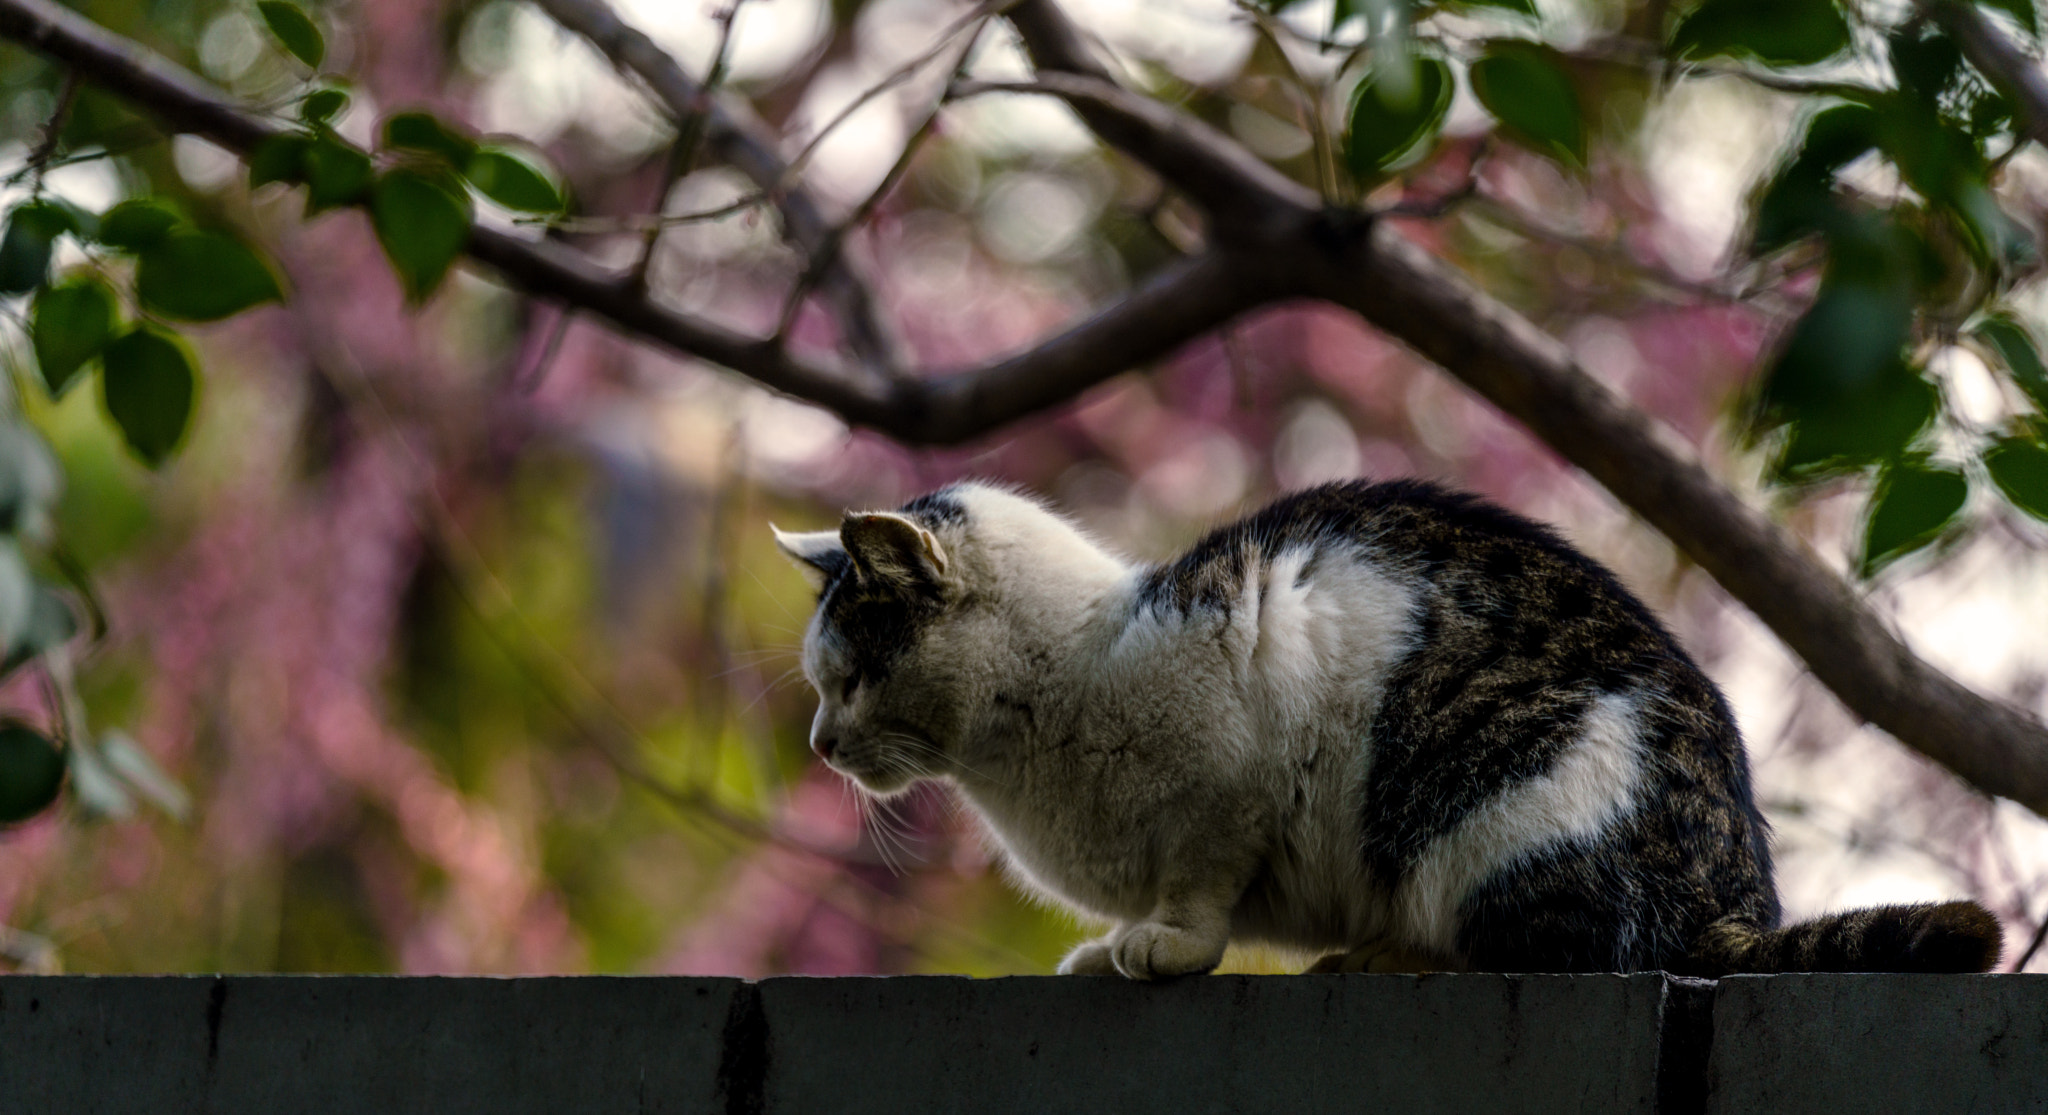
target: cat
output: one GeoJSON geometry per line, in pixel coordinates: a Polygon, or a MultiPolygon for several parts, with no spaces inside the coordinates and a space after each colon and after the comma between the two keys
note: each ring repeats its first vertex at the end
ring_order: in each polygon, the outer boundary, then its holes
{"type": "Polygon", "coordinates": [[[1329,484],[1289,495],[1158,565],[1126,562],[1044,505],[1003,487],[963,482],[887,511],[849,513],[838,530],[774,534],[820,594],[803,642],[803,671],[822,699],[810,733],[815,753],[871,794],[889,796],[927,778],[953,782],[1022,886],[1114,928],[1068,953],[1058,971],[1151,979],[1211,971],[1234,939],[1322,956],[1312,971],[1627,971],[1659,969],[1698,976],[1796,970],[1987,971],[1998,959],[1999,923],[1976,903],[1878,907],[1781,928],[1765,822],[1754,803],[1739,731],[1724,698],[1654,616],[1611,573],[1545,527],[1472,496],[1407,480],[1329,484]]]}

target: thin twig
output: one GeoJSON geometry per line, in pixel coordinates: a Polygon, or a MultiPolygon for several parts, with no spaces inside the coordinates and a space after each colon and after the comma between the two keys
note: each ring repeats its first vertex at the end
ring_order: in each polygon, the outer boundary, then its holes
{"type": "Polygon", "coordinates": [[[823,142],[864,106],[880,95],[908,81],[932,61],[941,55],[954,38],[970,25],[974,27],[974,35],[970,37],[969,46],[989,19],[1016,4],[1020,0],[983,0],[975,8],[946,27],[926,50],[913,57],[865,89],[841,109],[807,141],[790,160],[782,180],[783,184],[794,182],[823,142]]]}
{"type": "Polygon", "coordinates": [[[27,164],[32,173],[31,193],[40,193],[46,165],[55,153],[64,127],[76,98],[80,85],[80,79],[76,69],[67,70],[56,105],[43,125],[41,138],[28,157],[27,164]]]}
{"type": "Polygon", "coordinates": [[[1952,36],[1972,65],[2003,93],[2013,100],[2026,135],[2038,143],[2048,144],[2048,78],[2043,75],[2039,62],[2028,57],[2001,32],[1977,5],[1959,0],[1921,0],[1919,12],[1939,22],[1952,36]]]}
{"type": "Polygon", "coordinates": [[[128,155],[145,148],[165,142],[166,137],[144,127],[128,129],[137,134],[123,143],[115,144],[106,143],[47,159],[40,164],[27,160],[0,179],[0,185],[13,186],[34,175],[70,166],[128,155]]]}
{"type": "Polygon", "coordinates": [[[1349,200],[1343,190],[1344,179],[1339,175],[1330,133],[1323,115],[1324,89],[1310,83],[1295,65],[1280,40],[1277,28],[1282,23],[1251,0],[1236,0],[1240,14],[1251,21],[1256,31],[1270,46],[1283,67],[1296,94],[1295,100],[1306,117],[1303,126],[1310,138],[1322,194],[1329,201],[1338,202],[1349,200]]]}
{"type": "MultiPolygon", "coordinates": [[[[603,0],[535,0],[554,20],[588,40],[623,73],[641,82],[677,122],[704,113],[707,125],[705,141],[717,156],[754,182],[782,213],[782,236],[808,256],[832,227],[814,197],[790,180],[777,135],[743,103],[709,94],[670,55],[642,33],[626,24],[603,0]]],[[[883,382],[899,363],[894,344],[862,278],[845,265],[834,269],[824,289],[843,324],[848,345],[857,360],[851,371],[873,383],[883,382]]]]}
{"type": "Polygon", "coordinates": [[[1475,191],[1466,198],[1474,214],[1491,223],[1522,236],[1578,250],[1625,268],[1653,284],[1673,292],[1709,302],[1735,304],[1753,301],[1760,292],[1748,285],[1733,287],[1703,283],[1685,278],[1655,264],[1644,261],[1617,244],[1574,235],[1569,232],[1545,226],[1503,202],[1475,191]]]}
{"type": "Polygon", "coordinates": [[[529,395],[537,389],[545,379],[548,372],[564,341],[575,315],[573,307],[565,305],[558,308],[555,320],[551,324],[542,348],[531,367],[513,376],[511,386],[513,391],[522,395],[529,395]]]}
{"type": "Polygon", "coordinates": [[[588,234],[639,232],[650,234],[669,227],[724,219],[771,203],[773,199],[763,190],[743,194],[732,201],[712,208],[675,214],[652,213],[612,216],[524,216],[513,219],[515,224],[541,226],[558,232],[588,234]]]}
{"type": "MultiPolygon", "coordinates": [[[[787,345],[790,332],[804,303],[831,267],[835,265],[850,233],[865,224],[883,201],[895,191],[927,139],[934,131],[943,111],[949,105],[950,79],[919,125],[907,139],[900,153],[880,182],[832,232],[815,252],[786,297],[770,342],[779,348],[787,345]]],[[[960,77],[991,15],[983,19],[967,37],[952,69],[953,79],[960,77]]]]}
{"type": "Polygon", "coordinates": [[[1463,181],[1454,189],[1435,198],[1411,201],[1405,198],[1399,202],[1373,212],[1375,216],[1427,220],[1440,220],[1461,204],[1477,196],[1481,185],[1481,168],[1492,151],[1493,137],[1489,135],[1482,138],[1472,150],[1463,181]]]}
{"type": "MultiPolygon", "coordinates": [[[[704,108],[680,120],[677,138],[672,146],[656,201],[656,211],[661,209],[673,184],[688,176],[696,167],[710,123],[710,99],[715,96],[726,77],[729,51],[738,14],[746,0],[734,0],[715,15],[719,30],[711,64],[701,89],[704,108]]],[[[638,257],[628,272],[627,289],[635,293],[645,293],[648,272],[660,238],[668,223],[658,220],[648,225],[638,257]]]]}
{"type": "MultiPolygon", "coordinates": [[[[471,230],[468,253],[529,293],[552,297],[697,359],[715,363],[909,442],[955,444],[1060,402],[1260,306],[1307,297],[1348,309],[1450,372],[1612,492],[1751,608],[1852,711],[1983,789],[2048,815],[2048,730],[2033,714],[1975,692],[1918,656],[1841,579],[1577,363],[1570,349],[1386,223],[1323,209],[1316,193],[1291,181],[1212,127],[1110,82],[1052,0],[1020,0],[1010,15],[1041,68],[1037,91],[1058,94],[1098,133],[1207,211],[1214,245],[1201,255],[1166,265],[1120,301],[1016,356],[961,371],[889,381],[876,379],[866,357],[849,369],[797,357],[723,326],[624,295],[619,277],[552,241],[533,243],[482,225],[471,230]]],[[[50,0],[0,0],[0,37],[28,44],[167,122],[245,155],[283,126],[251,115],[196,77],[50,0]]],[[[551,8],[590,9],[590,0],[539,0],[551,8]]]]}
{"type": "Polygon", "coordinates": [[[1733,78],[1773,91],[1805,96],[1861,100],[1876,94],[1879,90],[1851,82],[1802,79],[1735,64],[1696,60],[1688,60],[1675,64],[1660,44],[1628,37],[1609,37],[1561,51],[1563,58],[1622,67],[1643,72],[1658,80],[1666,76],[1712,76],[1733,78]]]}

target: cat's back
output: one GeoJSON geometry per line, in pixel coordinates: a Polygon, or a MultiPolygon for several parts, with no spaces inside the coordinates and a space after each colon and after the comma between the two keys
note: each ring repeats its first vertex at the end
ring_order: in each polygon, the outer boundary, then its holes
{"type": "Polygon", "coordinates": [[[1566,542],[1553,530],[1482,499],[1419,480],[1334,482],[1292,493],[1233,523],[1214,529],[1176,558],[1148,569],[1137,590],[1140,608],[1182,615],[1208,611],[1226,614],[1246,601],[1248,584],[1276,593],[1356,565],[1403,585],[1412,596],[1418,655],[1446,667],[1474,656],[1513,658],[1532,674],[1571,675],[1596,685],[1625,685],[1666,669],[1697,672],[1665,628],[1607,569],[1566,542]],[[1291,577],[1274,579],[1274,569],[1285,569],[1291,577]]]}

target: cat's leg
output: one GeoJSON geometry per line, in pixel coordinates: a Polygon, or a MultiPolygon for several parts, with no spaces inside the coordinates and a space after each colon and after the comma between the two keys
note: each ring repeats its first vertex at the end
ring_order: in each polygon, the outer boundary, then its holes
{"type": "Polygon", "coordinates": [[[1084,942],[1072,949],[1062,960],[1056,969],[1059,975],[1119,975],[1112,956],[1112,943],[1117,934],[1113,932],[1101,937],[1084,942]]]}
{"type": "Polygon", "coordinates": [[[1256,860],[1248,848],[1211,849],[1209,856],[1178,856],[1161,884],[1159,902],[1149,918],[1120,927],[1110,935],[1109,951],[1116,970],[1130,978],[1147,980],[1207,972],[1219,965],[1229,942],[1232,912],[1256,870],[1256,860]]]}
{"type": "Polygon", "coordinates": [[[1220,963],[1229,941],[1229,907],[1217,907],[1207,902],[1163,903],[1155,918],[1131,924],[1118,933],[1108,949],[1116,971],[1130,978],[1147,980],[1208,972],[1220,963]]]}
{"type": "Polygon", "coordinates": [[[1323,957],[1307,969],[1305,974],[1369,973],[1389,973],[1415,974],[1458,970],[1455,964],[1425,951],[1412,948],[1388,938],[1378,938],[1346,953],[1337,953],[1323,957]]]}

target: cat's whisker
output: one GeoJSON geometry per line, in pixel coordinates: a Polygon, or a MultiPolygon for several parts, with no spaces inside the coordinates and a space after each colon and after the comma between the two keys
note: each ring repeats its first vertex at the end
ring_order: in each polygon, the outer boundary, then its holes
{"type": "Polygon", "coordinates": [[[926,834],[922,832],[912,819],[897,812],[898,807],[913,799],[905,797],[883,803],[883,819],[899,841],[907,858],[920,864],[927,862],[927,856],[923,850],[928,842],[926,834]]]}
{"type": "MultiPolygon", "coordinates": [[[[1005,785],[1007,780],[957,758],[946,754],[940,749],[928,741],[912,736],[900,734],[893,734],[886,738],[905,744],[917,754],[929,756],[942,766],[957,769],[973,775],[982,780],[997,785],[1005,785]]],[[[926,772],[923,777],[937,777],[934,773],[926,772]]]]}
{"type": "Polygon", "coordinates": [[[902,836],[892,825],[885,800],[863,795],[864,806],[862,814],[863,826],[869,834],[871,843],[886,868],[894,875],[901,877],[909,874],[902,861],[908,852],[902,836]]]}
{"type": "Polygon", "coordinates": [[[762,686],[752,699],[738,711],[739,715],[750,713],[764,702],[773,694],[791,682],[793,678],[801,679],[801,665],[789,669],[767,684],[762,686]]]}

